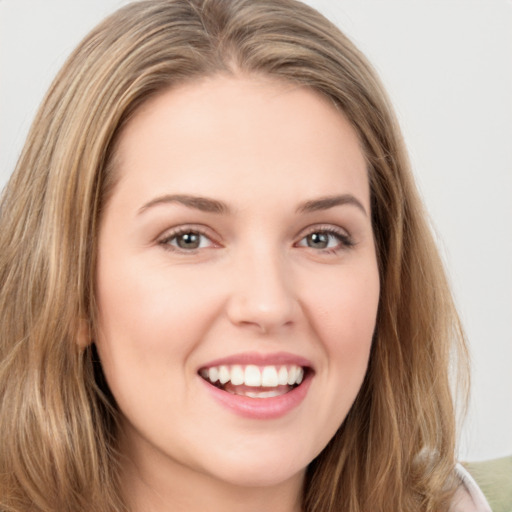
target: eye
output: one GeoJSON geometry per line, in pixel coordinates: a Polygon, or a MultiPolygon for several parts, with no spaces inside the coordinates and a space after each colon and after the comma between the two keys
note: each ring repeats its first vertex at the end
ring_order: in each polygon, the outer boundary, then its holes
{"type": "Polygon", "coordinates": [[[354,244],[350,236],[344,232],[333,228],[323,229],[316,228],[303,237],[296,245],[299,247],[306,247],[322,251],[334,252],[353,246],[354,244]]]}
{"type": "Polygon", "coordinates": [[[312,248],[321,249],[331,248],[336,246],[339,244],[339,240],[333,235],[328,233],[322,232],[316,232],[310,234],[305,237],[305,241],[307,246],[312,248]]]}
{"type": "Polygon", "coordinates": [[[172,232],[166,235],[159,243],[167,249],[184,252],[205,248],[214,247],[215,243],[205,234],[197,230],[187,229],[180,229],[180,230],[172,232]]]}

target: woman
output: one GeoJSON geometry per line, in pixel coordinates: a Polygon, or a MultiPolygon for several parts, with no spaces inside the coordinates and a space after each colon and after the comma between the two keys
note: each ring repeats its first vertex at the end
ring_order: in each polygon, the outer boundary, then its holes
{"type": "Polygon", "coordinates": [[[471,483],[463,483],[455,468],[454,408],[449,383],[449,357],[459,353],[462,384],[466,370],[464,341],[445,278],[411,176],[398,127],[379,81],[361,53],[332,25],[309,7],[292,1],[152,0],[125,6],[95,29],[78,47],[55,80],[39,112],[1,204],[1,362],[1,510],[224,510],[354,511],[373,510],[477,510],[471,483]]]}

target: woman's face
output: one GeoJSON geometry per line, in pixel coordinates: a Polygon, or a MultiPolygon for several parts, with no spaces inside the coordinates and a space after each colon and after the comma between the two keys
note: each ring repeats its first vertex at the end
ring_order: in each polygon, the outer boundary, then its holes
{"type": "Polygon", "coordinates": [[[122,446],[145,480],[194,477],[243,486],[268,486],[301,479],[308,463],[325,447],[347,415],[365,376],[375,323],[379,293],[379,279],[371,224],[369,189],[365,161],[356,134],[342,114],[326,100],[308,89],[263,78],[216,77],[170,90],[147,102],[128,124],[120,139],[117,163],[119,181],[103,213],[100,229],[97,280],[99,319],[96,342],[107,381],[121,411],[123,432],[122,446]]]}

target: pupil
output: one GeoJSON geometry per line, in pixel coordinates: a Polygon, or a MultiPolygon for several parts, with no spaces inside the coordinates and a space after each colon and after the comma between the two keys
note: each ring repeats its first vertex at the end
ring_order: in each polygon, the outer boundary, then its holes
{"type": "Polygon", "coordinates": [[[310,246],[316,248],[326,248],[328,244],[328,235],[327,235],[323,233],[313,233],[308,236],[308,241],[310,246]]]}
{"type": "Polygon", "coordinates": [[[177,241],[180,248],[189,249],[194,249],[199,247],[200,238],[198,234],[190,232],[183,234],[179,237],[177,241]]]}

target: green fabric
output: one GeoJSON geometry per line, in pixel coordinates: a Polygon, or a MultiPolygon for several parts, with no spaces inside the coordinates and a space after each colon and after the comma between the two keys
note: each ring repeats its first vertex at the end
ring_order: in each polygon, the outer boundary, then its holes
{"type": "Polygon", "coordinates": [[[493,512],[512,512],[512,456],[497,459],[479,462],[471,462],[463,464],[475,480],[485,495],[493,512]]]}

